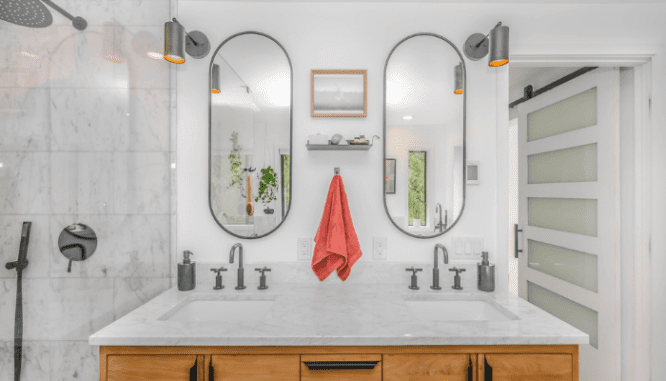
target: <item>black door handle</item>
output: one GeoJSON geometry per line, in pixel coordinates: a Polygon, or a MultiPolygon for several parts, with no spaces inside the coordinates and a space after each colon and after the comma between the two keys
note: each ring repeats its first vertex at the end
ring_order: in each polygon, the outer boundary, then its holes
{"type": "Polygon", "coordinates": [[[346,370],[353,369],[374,369],[376,365],[379,361],[312,361],[303,363],[311,370],[321,370],[342,369],[346,370]]]}
{"type": "Polygon", "coordinates": [[[468,381],[473,381],[473,365],[471,359],[471,355],[468,359],[469,363],[468,368],[468,381]]]}
{"type": "Polygon", "coordinates": [[[518,224],[514,224],[514,236],[515,254],[515,258],[519,258],[519,253],[520,253],[524,250],[520,250],[519,247],[518,233],[521,232],[523,232],[523,230],[519,228],[518,224]]]}

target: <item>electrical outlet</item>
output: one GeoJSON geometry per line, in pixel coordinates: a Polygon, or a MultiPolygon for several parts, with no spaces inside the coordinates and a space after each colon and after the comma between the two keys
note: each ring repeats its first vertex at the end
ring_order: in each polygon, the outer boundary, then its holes
{"type": "Polygon", "coordinates": [[[311,245],[311,239],[309,238],[298,238],[297,241],[297,259],[300,260],[307,260],[311,259],[312,254],[311,245]]]}
{"type": "Polygon", "coordinates": [[[374,237],[373,242],[374,243],[373,248],[373,260],[387,260],[387,237],[374,237]]]}

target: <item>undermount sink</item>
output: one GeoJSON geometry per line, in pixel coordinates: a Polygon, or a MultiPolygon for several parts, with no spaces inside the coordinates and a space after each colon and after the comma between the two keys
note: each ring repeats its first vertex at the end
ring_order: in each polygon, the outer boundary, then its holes
{"type": "Polygon", "coordinates": [[[270,309],[275,299],[275,295],[261,295],[258,299],[250,295],[246,298],[240,299],[222,299],[218,297],[190,299],[180,303],[159,318],[158,320],[165,321],[172,321],[202,323],[233,322],[246,321],[259,321],[264,320],[270,309]]]}
{"type": "Polygon", "coordinates": [[[453,298],[449,299],[439,296],[433,297],[436,300],[420,298],[415,298],[411,295],[402,296],[416,320],[431,321],[502,321],[519,320],[519,317],[508,311],[504,311],[500,306],[496,306],[487,300],[476,298],[453,298]]]}

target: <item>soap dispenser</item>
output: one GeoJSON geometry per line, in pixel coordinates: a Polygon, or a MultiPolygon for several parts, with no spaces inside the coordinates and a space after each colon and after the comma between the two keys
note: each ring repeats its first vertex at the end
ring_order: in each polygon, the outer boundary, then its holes
{"type": "Polygon", "coordinates": [[[495,265],[490,265],[488,258],[488,252],[482,252],[482,262],[477,264],[477,272],[478,280],[477,284],[479,290],[489,292],[493,292],[495,288],[495,265]]]}
{"type": "Polygon", "coordinates": [[[178,289],[181,291],[189,291],[194,289],[196,284],[196,273],[195,262],[191,262],[190,257],[193,253],[189,251],[184,251],[183,256],[183,262],[178,264],[178,289]]]}

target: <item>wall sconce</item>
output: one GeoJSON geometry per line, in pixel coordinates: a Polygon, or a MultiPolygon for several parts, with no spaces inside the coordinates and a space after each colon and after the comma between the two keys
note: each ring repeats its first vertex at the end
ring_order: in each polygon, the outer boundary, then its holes
{"type": "Polygon", "coordinates": [[[220,66],[217,64],[213,64],[212,70],[211,81],[212,81],[211,86],[211,91],[216,94],[221,92],[220,89],[220,66]]]}
{"type": "Polygon", "coordinates": [[[480,33],[475,33],[469,36],[465,43],[464,50],[465,56],[471,60],[475,61],[479,60],[487,55],[490,47],[489,66],[494,67],[503,66],[509,62],[509,27],[503,26],[500,21],[486,36],[480,33]]]}
{"type": "Polygon", "coordinates": [[[459,63],[454,69],[455,80],[454,81],[455,86],[454,91],[455,94],[463,94],[464,90],[463,80],[463,76],[462,63],[459,63]]]}
{"type": "Polygon", "coordinates": [[[187,33],[183,25],[178,22],[175,17],[170,21],[165,23],[165,36],[164,59],[172,63],[181,64],[185,62],[185,56],[184,51],[194,58],[199,59],[203,58],[210,52],[210,44],[208,39],[202,32],[194,31],[187,33]]]}

